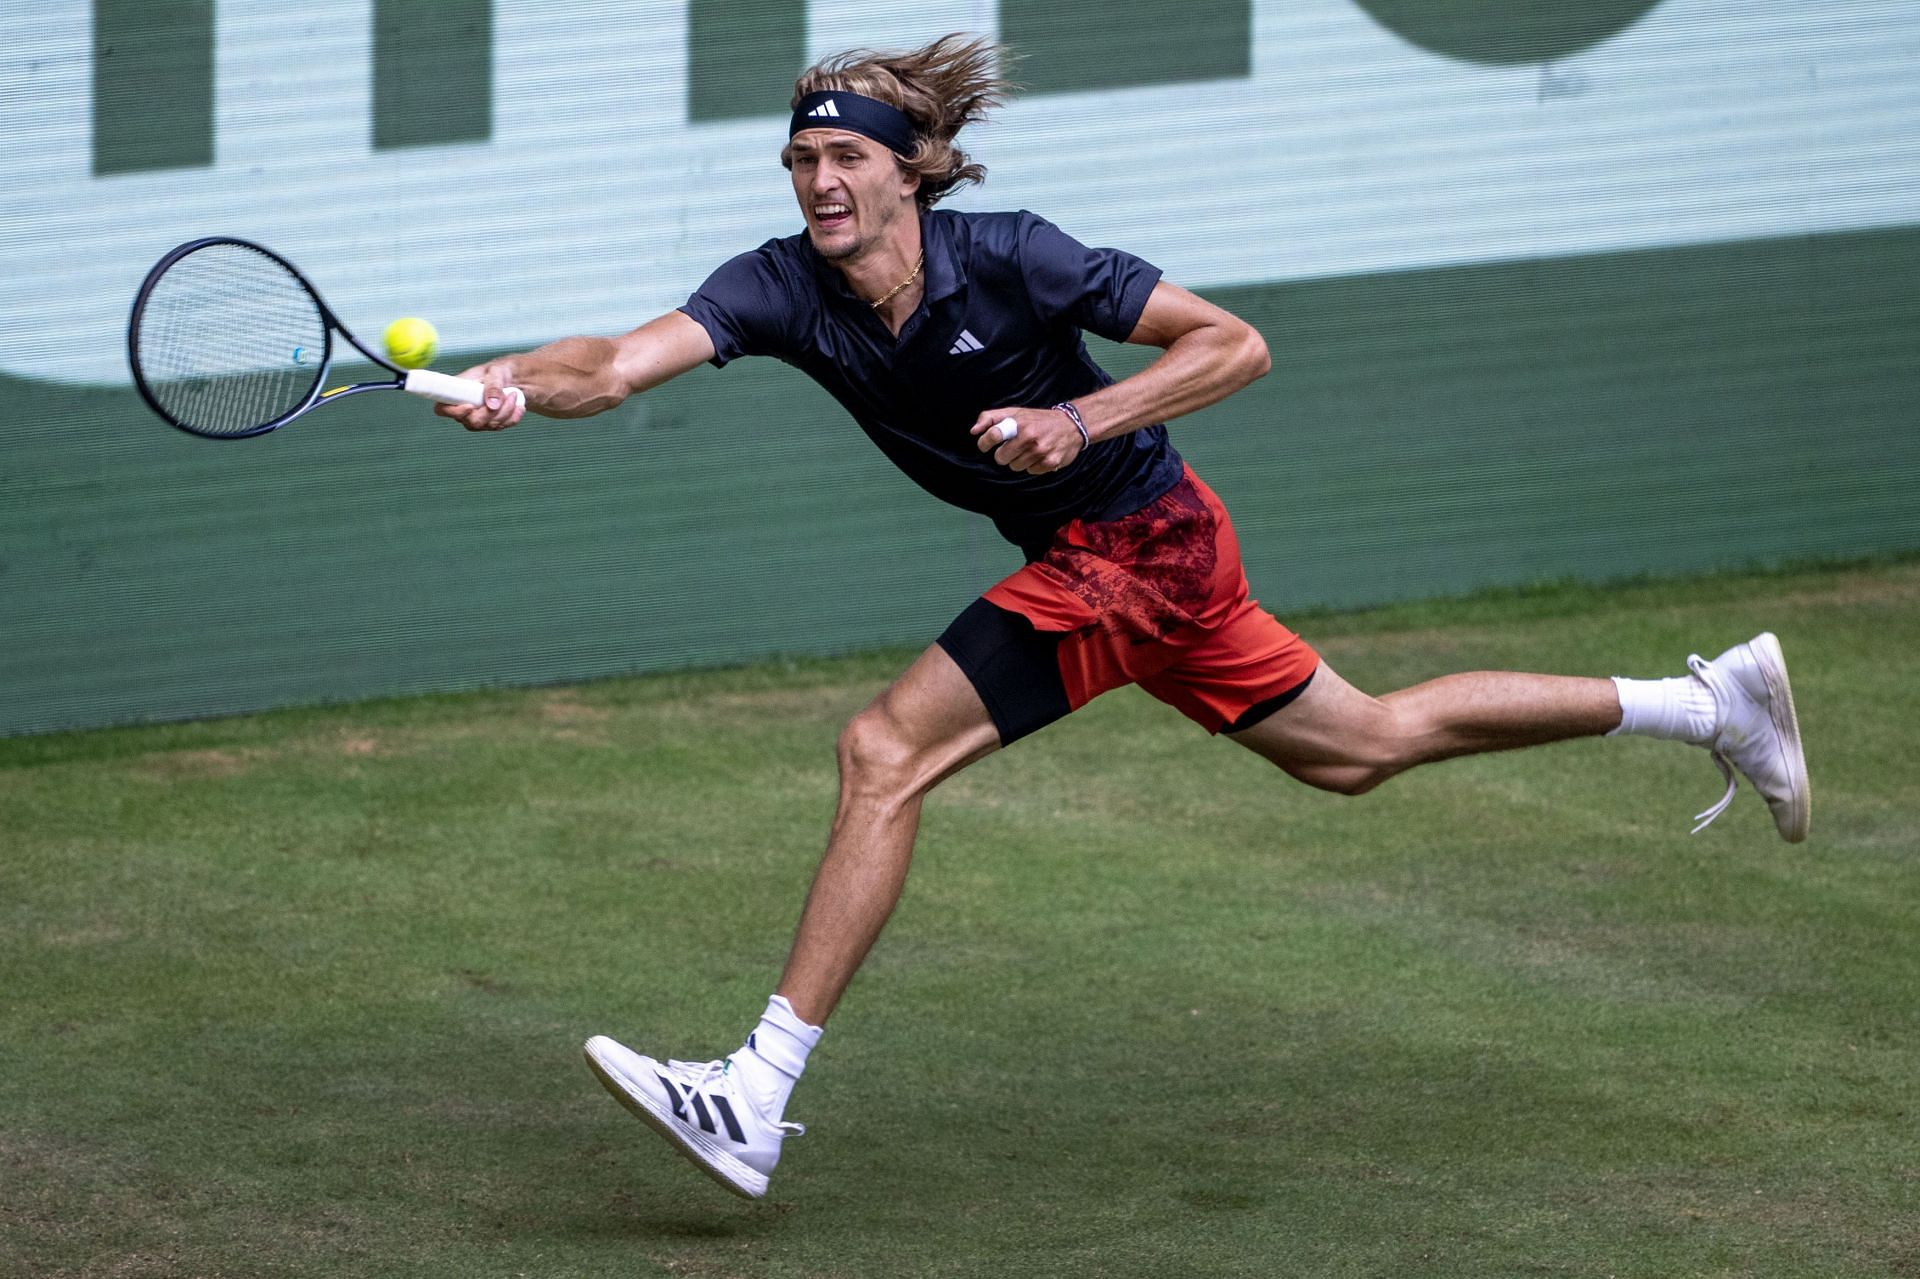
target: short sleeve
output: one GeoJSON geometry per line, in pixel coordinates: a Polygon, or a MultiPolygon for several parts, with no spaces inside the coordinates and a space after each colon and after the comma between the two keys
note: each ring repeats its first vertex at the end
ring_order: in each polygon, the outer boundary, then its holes
{"type": "Polygon", "coordinates": [[[757,250],[737,256],[716,269],[679,309],[705,328],[715,347],[714,366],[721,367],[739,356],[762,355],[785,356],[793,333],[799,329],[795,293],[776,259],[771,242],[757,250]]]}
{"type": "Polygon", "coordinates": [[[1022,211],[1017,228],[1019,262],[1035,312],[1046,322],[1064,318],[1082,329],[1114,341],[1123,341],[1133,332],[1162,273],[1159,268],[1121,250],[1087,247],[1039,216],[1022,211]]]}

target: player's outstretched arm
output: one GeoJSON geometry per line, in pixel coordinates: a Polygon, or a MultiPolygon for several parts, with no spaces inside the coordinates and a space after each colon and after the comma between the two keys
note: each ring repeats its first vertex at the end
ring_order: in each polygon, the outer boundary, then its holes
{"type": "Polygon", "coordinates": [[[527,411],[555,418],[582,418],[612,409],[632,395],[661,384],[713,358],[714,348],[706,329],[681,311],[672,311],[620,337],[568,337],[526,353],[501,357],[462,372],[460,376],[482,382],[487,388],[485,403],[473,407],[442,405],[434,410],[474,431],[503,430],[519,422],[527,411]]]}

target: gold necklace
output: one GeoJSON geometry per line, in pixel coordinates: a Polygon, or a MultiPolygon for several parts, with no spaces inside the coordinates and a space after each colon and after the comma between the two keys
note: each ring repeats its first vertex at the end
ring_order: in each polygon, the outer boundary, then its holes
{"type": "Polygon", "coordinates": [[[915,265],[909,276],[877,300],[870,304],[871,308],[877,309],[889,301],[914,282],[919,276],[924,265],[924,246],[915,265]]]}

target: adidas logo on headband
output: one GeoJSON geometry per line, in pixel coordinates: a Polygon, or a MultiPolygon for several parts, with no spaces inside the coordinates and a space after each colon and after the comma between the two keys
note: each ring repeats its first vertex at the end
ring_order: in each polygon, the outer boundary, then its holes
{"type": "Polygon", "coordinates": [[[789,139],[804,129],[831,128],[853,132],[875,140],[901,156],[912,155],[916,148],[916,136],[913,124],[907,115],[893,106],[851,91],[823,90],[806,95],[794,104],[788,132],[789,139]]]}

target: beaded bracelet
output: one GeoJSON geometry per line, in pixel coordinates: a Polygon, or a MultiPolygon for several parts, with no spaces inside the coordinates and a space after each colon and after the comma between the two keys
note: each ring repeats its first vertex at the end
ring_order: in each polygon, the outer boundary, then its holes
{"type": "Polygon", "coordinates": [[[1090,445],[1090,436],[1079,411],[1072,402],[1062,402],[1052,406],[1054,410],[1066,415],[1078,431],[1082,440],[1082,454],[1090,445]]]}

